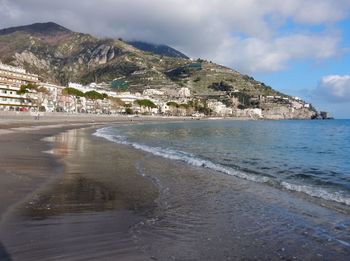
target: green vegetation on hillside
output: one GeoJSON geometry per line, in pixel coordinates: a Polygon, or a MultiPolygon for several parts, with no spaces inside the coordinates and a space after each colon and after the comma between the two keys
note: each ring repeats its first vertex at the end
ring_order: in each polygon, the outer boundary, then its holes
{"type": "Polygon", "coordinates": [[[147,99],[144,99],[140,100],[136,100],[136,102],[139,106],[143,107],[152,108],[157,108],[157,106],[151,101],[147,99]]]}

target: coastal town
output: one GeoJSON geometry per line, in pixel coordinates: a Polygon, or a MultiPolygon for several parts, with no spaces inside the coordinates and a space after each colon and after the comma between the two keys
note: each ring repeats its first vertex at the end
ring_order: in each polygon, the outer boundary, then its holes
{"type": "Polygon", "coordinates": [[[260,95],[256,97],[251,97],[244,103],[254,106],[243,106],[240,95],[238,90],[227,92],[221,90],[205,95],[194,95],[188,87],[171,88],[167,87],[161,88],[146,88],[141,92],[131,92],[122,87],[118,86],[118,79],[109,83],[92,83],[85,85],[78,83],[69,82],[67,87],[41,81],[40,75],[33,74],[22,68],[0,63],[0,111],[32,112],[53,112],[107,114],[132,114],[151,115],[203,117],[207,116],[216,117],[230,117],[254,119],[278,119],[311,118],[315,112],[309,109],[311,105],[297,97],[267,96],[260,95]]]}
{"type": "Polygon", "coordinates": [[[350,252],[350,51],[350,0],[229,1],[177,0],[132,1],[110,0],[45,1],[41,0],[0,0],[0,261],[51,261],[105,260],[130,261],[156,260],[163,261],[196,260],[202,261],[269,260],[326,260],[349,261],[350,252]]]}

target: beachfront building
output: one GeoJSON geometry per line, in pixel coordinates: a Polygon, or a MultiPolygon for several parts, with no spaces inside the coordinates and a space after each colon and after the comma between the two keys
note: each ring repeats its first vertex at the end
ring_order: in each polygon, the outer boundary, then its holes
{"type": "Polygon", "coordinates": [[[39,80],[37,75],[28,73],[22,68],[6,65],[0,62],[0,110],[26,111],[36,106],[35,98],[31,97],[26,94],[18,94],[17,91],[19,91],[21,85],[30,83],[37,84],[39,80]]]}
{"type": "Polygon", "coordinates": [[[228,116],[232,115],[232,108],[228,108],[226,105],[219,101],[215,100],[208,100],[207,103],[208,108],[211,109],[214,115],[224,117],[224,116],[228,116]]]}
{"type": "Polygon", "coordinates": [[[40,83],[40,87],[44,87],[44,89],[48,91],[46,92],[41,92],[37,93],[38,98],[44,111],[48,112],[52,112],[57,111],[57,109],[59,102],[61,95],[62,97],[62,92],[66,87],[53,84],[49,83],[40,83]]]}
{"type": "Polygon", "coordinates": [[[119,92],[121,93],[117,93],[115,97],[120,99],[127,104],[133,104],[136,100],[143,99],[143,98],[140,93],[137,93],[133,94],[129,92],[119,92]]]}

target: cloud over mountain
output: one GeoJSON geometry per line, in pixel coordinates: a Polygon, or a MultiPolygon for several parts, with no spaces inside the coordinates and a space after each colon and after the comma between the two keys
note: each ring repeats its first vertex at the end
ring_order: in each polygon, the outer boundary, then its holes
{"type": "Polygon", "coordinates": [[[0,0],[0,28],[37,22],[54,21],[74,30],[90,33],[100,36],[120,37],[132,40],[141,40],[151,42],[168,44],[194,57],[202,57],[234,67],[245,72],[277,71],[284,69],[291,60],[310,58],[316,60],[329,58],[338,54],[340,50],[341,32],[335,28],[335,23],[346,17],[350,8],[350,2],[346,0],[333,1],[329,0],[268,0],[264,1],[254,0],[237,0],[233,1],[219,0],[214,1],[200,0],[91,0],[77,1],[65,0],[57,1],[35,0],[0,0]],[[320,30],[314,30],[313,26],[320,26],[320,30]]]}

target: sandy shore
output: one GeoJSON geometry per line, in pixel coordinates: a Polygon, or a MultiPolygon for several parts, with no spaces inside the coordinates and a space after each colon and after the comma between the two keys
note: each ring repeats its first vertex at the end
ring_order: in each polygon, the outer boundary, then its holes
{"type": "MultiPolygon", "coordinates": [[[[83,148],[73,148],[78,152],[94,151],[94,162],[87,158],[79,165],[84,176],[77,179],[72,183],[70,173],[66,170],[82,159],[72,159],[67,153],[77,137],[72,136],[65,139],[65,133],[69,130],[75,130],[83,128],[90,128],[95,129],[106,125],[123,123],[134,124],[145,122],[180,121],[185,119],[181,118],[131,117],[110,115],[91,115],[85,114],[69,115],[57,113],[41,115],[38,121],[28,113],[16,113],[0,112],[0,119],[0,223],[0,260],[45,260],[52,257],[19,252],[18,251],[23,245],[19,246],[17,242],[24,238],[17,236],[18,229],[12,230],[14,224],[19,225],[24,224],[18,220],[27,215],[37,218],[47,215],[60,215],[66,213],[74,212],[118,210],[118,213],[122,213],[123,225],[119,225],[121,230],[127,233],[129,226],[139,219],[130,215],[130,209],[149,209],[154,202],[157,192],[150,182],[136,174],[129,165],[133,163],[127,155],[126,150],[120,151],[110,146],[109,142],[100,140],[95,145],[99,149],[84,148],[84,151],[79,151],[83,148]],[[74,198],[79,194],[78,198],[68,207],[55,203],[56,208],[42,207],[40,202],[33,205],[39,194],[43,193],[48,188],[55,193],[55,198],[64,201],[66,196],[74,198]],[[99,150],[103,148],[103,142],[115,150],[107,152],[116,156],[120,159],[124,158],[125,164],[109,166],[110,158],[100,158],[99,150]],[[90,174],[99,173],[100,181],[92,180],[90,174]],[[121,177],[114,174],[116,169],[129,175],[121,177]],[[58,140],[54,142],[48,142],[45,138],[58,136],[58,140]],[[78,186],[87,187],[87,191],[76,191],[78,186]],[[61,182],[65,183],[62,187],[57,184],[61,182]],[[12,251],[8,251],[6,246],[10,246],[12,251]],[[29,213],[32,208],[36,210],[29,213]],[[6,241],[5,247],[2,241],[6,241]]],[[[33,238],[26,238],[26,243],[40,239],[41,235],[33,234],[33,238]]],[[[91,135],[90,130],[89,137],[78,139],[88,141],[91,135]]],[[[104,226],[107,231],[109,226],[104,226]]]]}
{"type": "MultiPolygon", "coordinates": [[[[161,158],[121,145],[115,144],[91,135],[97,127],[107,124],[131,122],[129,118],[104,120],[93,118],[65,121],[65,116],[58,121],[51,118],[45,123],[26,118],[26,127],[19,127],[21,119],[10,119],[2,127],[0,155],[0,260],[280,260],[347,260],[350,253],[350,247],[341,242],[344,235],[342,225],[349,221],[349,216],[307,201],[297,195],[260,184],[216,173],[212,171],[161,158]]],[[[136,119],[140,122],[152,119],[136,119]]]]}
{"type": "Polygon", "coordinates": [[[51,150],[54,145],[43,141],[44,137],[51,137],[68,130],[91,127],[96,128],[107,125],[124,123],[131,124],[137,124],[145,122],[159,122],[191,120],[187,118],[168,118],[147,116],[133,117],[117,115],[70,114],[54,113],[43,113],[38,121],[30,113],[0,112],[0,140],[1,144],[0,153],[0,167],[2,171],[0,186],[0,197],[3,201],[0,207],[0,217],[3,215],[6,209],[20,198],[22,194],[26,195],[30,191],[39,186],[43,182],[45,182],[62,170],[56,158],[58,158],[42,152],[51,150]],[[23,183],[23,188],[16,187],[23,183]],[[47,173],[52,173],[48,178],[47,173]],[[23,190],[23,194],[19,192],[23,190]]]}

